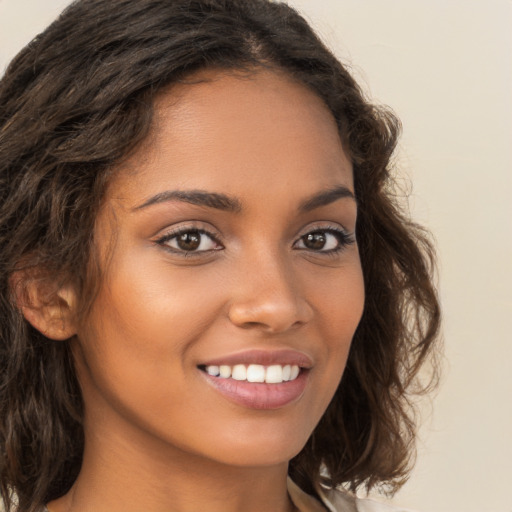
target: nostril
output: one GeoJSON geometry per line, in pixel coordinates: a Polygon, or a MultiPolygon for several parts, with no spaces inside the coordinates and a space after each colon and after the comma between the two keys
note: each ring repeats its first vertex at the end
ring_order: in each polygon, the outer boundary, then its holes
{"type": "Polygon", "coordinates": [[[259,322],[244,322],[240,327],[249,329],[256,328],[265,328],[265,325],[259,322]]]}

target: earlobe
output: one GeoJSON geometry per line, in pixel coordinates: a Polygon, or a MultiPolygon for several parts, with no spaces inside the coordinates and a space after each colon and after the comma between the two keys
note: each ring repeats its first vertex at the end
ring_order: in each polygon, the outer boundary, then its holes
{"type": "Polygon", "coordinates": [[[10,286],[17,306],[30,324],[48,338],[56,340],[65,340],[76,334],[75,326],[76,294],[70,286],[63,286],[55,290],[54,283],[50,283],[44,278],[26,275],[26,272],[19,272],[10,278],[10,286]]]}

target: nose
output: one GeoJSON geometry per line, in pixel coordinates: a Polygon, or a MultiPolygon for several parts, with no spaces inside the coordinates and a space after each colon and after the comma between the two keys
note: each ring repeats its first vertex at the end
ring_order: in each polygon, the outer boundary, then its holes
{"type": "Polygon", "coordinates": [[[294,271],[290,262],[281,261],[276,257],[262,256],[245,265],[234,287],[235,291],[232,297],[229,308],[229,319],[234,325],[246,329],[258,329],[271,334],[285,332],[290,329],[307,324],[313,316],[313,309],[301,289],[300,281],[294,271]]]}

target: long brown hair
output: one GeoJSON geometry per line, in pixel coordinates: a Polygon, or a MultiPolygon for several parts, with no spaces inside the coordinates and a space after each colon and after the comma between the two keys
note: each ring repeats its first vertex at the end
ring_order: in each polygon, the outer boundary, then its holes
{"type": "Polygon", "coordinates": [[[319,482],[332,487],[340,485],[353,489],[383,485],[393,492],[404,482],[411,465],[415,427],[411,396],[423,389],[416,376],[424,363],[432,358],[439,327],[439,308],[432,276],[434,255],[428,234],[405,216],[396,199],[390,162],[401,126],[391,111],[370,104],[344,66],[329,52],[299,13],[283,3],[258,0],[79,0],[66,9],[59,19],[35,39],[13,60],[0,83],[0,488],[8,511],[16,494],[19,512],[35,512],[42,504],[67,493],[79,472],[83,449],[82,400],[68,343],[49,340],[25,321],[13,298],[10,279],[19,270],[44,269],[44,275],[61,282],[71,282],[80,291],[84,315],[94,296],[94,288],[101,276],[95,270],[92,246],[94,221],[112,171],[145,139],[151,127],[153,100],[160,90],[203,68],[249,70],[263,66],[277,68],[313,90],[331,110],[353,163],[358,210],[357,232],[366,290],[364,315],[355,335],[344,376],[331,404],[301,453],[290,462],[289,474],[306,491],[313,494],[319,482]]]}

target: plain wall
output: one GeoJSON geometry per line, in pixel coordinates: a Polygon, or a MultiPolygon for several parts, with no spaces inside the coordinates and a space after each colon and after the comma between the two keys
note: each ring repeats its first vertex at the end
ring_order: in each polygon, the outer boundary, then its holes
{"type": "MultiPolygon", "coordinates": [[[[425,402],[418,461],[413,476],[393,501],[424,512],[512,512],[509,487],[512,476],[512,207],[512,36],[512,2],[508,0],[295,0],[288,2],[306,14],[328,44],[351,68],[376,101],[390,105],[402,120],[405,129],[398,157],[402,175],[412,180],[411,207],[414,217],[432,229],[437,239],[440,256],[440,285],[443,308],[446,363],[441,388],[432,402],[425,402]]],[[[0,74],[14,54],[57,15],[68,0],[0,0],[0,74]]]]}

